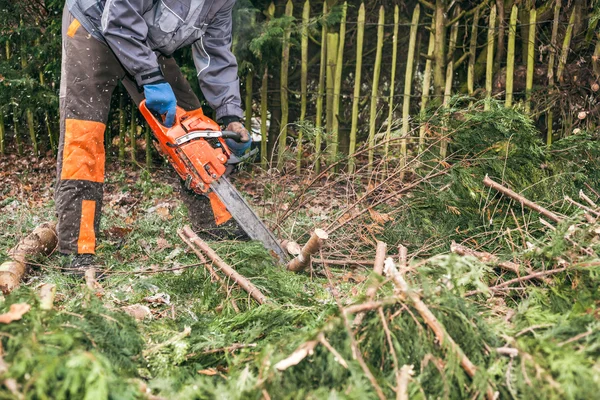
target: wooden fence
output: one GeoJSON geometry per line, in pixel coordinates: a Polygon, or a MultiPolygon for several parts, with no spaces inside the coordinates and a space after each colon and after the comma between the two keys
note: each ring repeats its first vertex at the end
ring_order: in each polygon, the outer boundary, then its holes
{"type": "MultiPolygon", "coordinates": [[[[561,0],[556,0],[551,21],[538,21],[536,8],[520,8],[516,4],[511,8],[506,31],[504,19],[499,22],[496,5],[486,1],[465,12],[456,4],[450,16],[439,5],[445,2],[430,3],[423,0],[414,8],[410,22],[400,22],[398,5],[393,10],[393,23],[386,23],[386,10],[382,5],[379,9],[375,57],[370,84],[370,105],[368,109],[367,125],[368,164],[371,169],[376,148],[376,135],[379,126],[386,126],[382,157],[389,157],[389,143],[392,136],[400,137],[400,161],[407,159],[409,134],[415,128],[415,114],[423,115],[432,97],[442,98],[442,106],[447,106],[453,95],[462,94],[486,99],[485,108],[489,108],[492,97],[503,99],[506,107],[518,106],[535,118],[545,114],[547,143],[551,144],[555,127],[553,107],[531,107],[536,59],[548,59],[547,75],[548,83],[542,90],[548,93],[557,92],[557,86],[563,83],[576,15],[581,12],[577,5],[570,7],[570,17],[567,23],[561,21],[561,0]],[[517,38],[521,43],[523,58],[526,66],[524,91],[515,92],[515,59],[517,38]],[[552,23],[552,34],[550,43],[543,43],[536,34],[536,27],[540,24],[545,26],[552,23]],[[401,28],[409,37],[406,53],[398,55],[398,35],[401,28]],[[417,36],[426,30],[429,36],[426,54],[422,54],[417,46],[417,36]],[[404,86],[397,85],[397,59],[405,60],[404,86]],[[458,88],[456,80],[458,68],[463,68],[466,63],[466,90],[458,88]],[[503,87],[493,87],[502,63],[504,57],[506,76],[503,87]],[[485,77],[483,87],[477,89],[476,67],[485,64],[485,77]],[[414,86],[415,64],[420,60],[425,60],[424,67],[419,72],[420,87],[414,86]],[[393,129],[397,118],[395,106],[401,96],[401,129],[393,129]],[[391,52],[390,69],[382,69],[382,54],[385,50],[391,52]],[[383,96],[380,84],[382,74],[389,74],[386,84],[390,95],[383,96]],[[387,103],[387,117],[385,121],[377,116],[385,114],[379,101],[383,97],[387,103]],[[494,54],[503,43],[507,35],[507,49],[505,54],[494,54]],[[459,54],[456,42],[461,31],[463,53],[459,54]],[[559,27],[564,29],[561,44],[558,40],[559,27]]],[[[295,25],[285,29],[282,43],[280,92],[281,102],[280,135],[274,139],[278,141],[276,161],[279,168],[286,159],[285,153],[295,147],[297,172],[300,173],[303,150],[302,128],[298,132],[294,142],[288,141],[290,89],[288,85],[288,70],[290,66],[290,31],[299,32],[301,46],[300,123],[309,118],[306,113],[308,97],[316,98],[316,110],[313,116],[316,129],[314,170],[319,171],[321,157],[331,163],[339,159],[340,99],[348,95],[341,93],[344,62],[350,53],[355,53],[355,63],[348,150],[343,156],[348,156],[348,171],[353,172],[359,125],[360,105],[364,98],[363,44],[365,28],[365,3],[351,13],[347,3],[342,4],[341,19],[337,29],[322,27],[318,85],[316,93],[307,93],[308,59],[308,26],[311,20],[311,0],[306,0],[301,11],[295,12],[292,1],[288,0],[285,10],[285,16],[297,16],[295,25]],[[356,29],[354,36],[354,49],[348,49],[345,45],[347,25],[352,18],[356,29]],[[323,121],[329,138],[325,154],[321,154],[323,121]]],[[[265,105],[268,101],[267,86],[268,72],[265,68],[262,79],[260,102],[265,105]]],[[[583,31],[589,46],[595,35],[596,22],[583,31]]],[[[417,149],[423,149],[427,130],[420,126],[417,149]]],[[[265,167],[268,162],[267,143],[262,141],[262,163],[265,167]]],[[[439,155],[445,157],[447,141],[443,140],[439,155]]],[[[569,129],[567,119],[562,115],[563,129],[569,129]]],[[[262,127],[263,138],[269,137],[265,123],[262,127]]],[[[591,85],[585,89],[592,93],[598,88],[591,85]]],[[[266,113],[263,106],[260,120],[265,121],[266,113]]],[[[329,11],[325,3],[323,11],[319,16],[326,15],[329,11]]],[[[595,57],[600,56],[600,46],[596,45],[595,57]]],[[[245,87],[246,93],[252,93],[252,87],[245,87]]]]}
{"type": "MultiPolygon", "coordinates": [[[[448,107],[453,95],[461,94],[484,100],[486,109],[494,97],[504,101],[506,107],[520,107],[534,118],[544,121],[547,141],[550,145],[558,126],[569,131],[579,120],[571,118],[574,112],[585,120],[587,129],[595,127],[598,115],[597,99],[570,105],[576,110],[562,110],[534,99],[534,84],[541,74],[535,69],[544,63],[542,97],[560,98],[565,86],[573,85],[573,74],[568,63],[574,36],[578,37],[578,53],[591,57],[584,62],[594,73],[577,83],[593,96],[598,90],[600,47],[596,21],[588,24],[582,2],[567,5],[554,0],[537,10],[530,5],[514,5],[511,10],[498,10],[495,2],[485,0],[473,9],[462,10],[457,2],[449,9],[446,1],[431,2],[420,0],[411,13],[401,12],[398,6],[388,11],[382,5],[377,12],[368,14],[368,3],[355,6],[344,3],[329,11],[327,2],[301,3],[289,1],[278,9],[272,2],[264,14],[268,20],[284,16],[293,21],[285,25],[281,37],[280,65],[255,65],[240,70],[248,128],[254,115],[260,118],[262,165],[266,167],[272,156],[279,168],[288,160],[290,151],[295,152],[296,170],[299,174],[306,163],[306,147],[315,148],[309,160],[318,174],[322,162],[332,163],[346,156],[348,172],[354,172],[356,162],[354,155],[358,147],[366,147],[367,161],[370,169],[375,157],[396,158],[403,164],[411,154],[424,150],[429,129],[418,123],[429,105],[448,107]],[[279,101],[280,117],[270,119],[272,130],[268,129],[269,112],[275,100],[279,101]],[[335,24],[322,23],[334,12],[340,17],[335,24]],[[515,90],[515,81],[525,80],[524,90],[515,90]],[[314,135],[305,136],[307,124],[314,126],[314,135]],[[290,70],[294,75],[299,69],[300,80],[290,80],[290,70]],[[310,32],[318,25],[320,39],[310,32]],[[525,65],[515,65],[517,58],[525,65]],[[398,146],[390,147],[392,138],[398,146]],[[540,29],[549,35],[539,35],[540,29]],[[369,27],[371,35],[364,34],[369,27]],[[340,146],[343,137],[346,146],[340,146]]],[[[120,159],[125,160],[125,143],[129,142],[132,158],[135,162],[135,139],[143,133],[148,142],[149,132],[139,121],[138,113],[121,92],[117,114],[120,159]]],[[[54,110],[33,113],[29,107],[23,116],[35,154],[39,152],[37,136],[45,125],[50,146],[55,150],[58,130],[51,120],[59,114],[54,110]]],[[[4,153],[7,134],[5,127],[6,115],[17,106],[0,105],[0,152],[4,153]]],[[[17,150],[22,151],[23,140],[17,130],[21,122],[13,110],[13,131],[17,150]]],[[[443,158],[447,150],[447,141],[442,139],[439,151],[443,158]]],[[[107,130],[106,146],[112,145],[111,134],[107,130]]],[[[14,57],[7,42],[6,59],[14,57]]],[[[48,86],[40,72],[39,83],[48,86]]],[[[151,162],[148,147],[146,161],[151,162]]]]}

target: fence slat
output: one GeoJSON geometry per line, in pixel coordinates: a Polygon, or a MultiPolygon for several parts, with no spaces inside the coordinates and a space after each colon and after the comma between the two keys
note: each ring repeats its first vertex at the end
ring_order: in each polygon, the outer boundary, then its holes
{"type": "Polygon", "coordinates": [[[348,171],[351,175],[354,171],[355,165],[354,154],[356,150],[356,136],[357,132],[361,83],[362,61],[365,19],[365,7],[364,3],[361,3],[358,14],[357,23],[356,61],[352,112],[352,116],[350,136],[349,147],[349,160],[348,171]]]}
{"type": "Polygon", "coordinates": [[[385,169],[387,170],[389,147],[389,142],[391,138],[391,132],[393,121],[395,86],[395,80],[397,65],[398,39],[399,25],[399,7],[396,5],[394,9],[394,24],[392,42],[392,60],[391,65],[390,88],[390,93],[388,103],[388,113],[386,134],[385,136],[384,155],[385,169]]]}
{"type": "Polygon", "coordinates": [[[415,56],[418,25],[420,16],[420,6],[417,4],[413,12],[410,31],[408,53],[404,86],[403,107],[402,137],[401,146],[401,166],[406,165],[407,155],[407,145],[409,132],[410,128],[409,124],[410,110],[410,102],[412,90],[413,68],[415,56]]]}
{"type": "Polygon", "coordinates": [[[125,103],[124,94],[120,87],[119,94],[119,109],[118,113],[119,125],[119,141],[118,160],[122,163],[125,159],[125,144],[126,128],[125,115],[124,111],[125,103]]]}
{"type": "Polygon", "coordinates": [[[506,88],[505,107],[508,108],[512,107],[514,80],[515,45],[516,37],[516,28],[518,13],[518,6],[513,4],[510,17],[508,39],[506,74],[506,88]]]}
{"type": "MultiPolygon", "coordinates": [[[[333,125],[335,117],[334,114],[334,93],[338,45],[339,37],[339,33],[327,33],[327,58],[326,81],[326,130],[328,135],[333,134],[333,125]]],[[[327,145],[330,152],[333,145],[330,141],[327,145]]],[[[331,159],[331,152],[330,154],[330,161],[331,159]]]]}
{"type": "MultiPolygon", "coordinates": [[[[289,61],[290,38],[291,32],[291,27],[286,27],[284,31],[282,50],[282,57],[280,77],[281,115],[280,132],[278,140],[278,147],[277,168],[281,168],[284,162],[287,137],[287,128],[289,113],[289,107],[288,98],[289,94],[288,85],[289,61]]],[[[293,12],[293,4],[291,0],[288,0],[285,10],[286,17],[291,17],[293,12]]]]}
{"type": "Polygon", "coordinates": [[[130,136],[131,148],[131,160],[135,165],[136,161],[136,126],[135,122],[136,114],[136,108],[132,103],[131,107],[130,122],[129,132],[130,136]]]}
{"type": "Polygon", "coordinates": [[[474,14],[473,19],[473,23],[471,29],[471,33],[469,49],[469,55],[467,77],[467,88],[469,96],[473,96],[474,90],[475,68],[477,45],[478,24],[480,15],[480,9],[481,8],[477,7],[474,14]]]}
{"type": "Polygon", "coordinates": [[[3,110],[0,109],[0,154],[5,154],[5,131],[4,114],[3,110]]]}
{"type": "MultiPolygon", "coordinates": [[[[554,68],[556,53],[558,32],[561,6],[561,0],[556,0],[554,11],[553,25],[552,30],[550,52],[548,64],[548,85],[552,91],[554,84],[554,68]]],[[[549,147],[552,144],[553,134],[553,112],[551,108],[547,114],[547,125],[546,142],[549,147]]]]}
{"type": "Polygon", "coordinates": [[[484,110],[489,110],[490,106],[490,102],[492,95],[493,76],[494,60],[494,40],[495,34],[496,12],[496,5],[494,4],[491,8],[489,20],[489,24],[487,40],[487,49],[486,72],[486,101],[484,105],[484,110]]]}
{"type": "MultiPolygon", "coordinates": [[[[301,97],[300,122],[304,122],[306,115],[307,104],[308,68],[308,27],[310,15],[310,1],[306,0],[303,7],[302,17],[301,38],[301,97]]],[[[301,172],[301,166],[303,147],[303,134],[304,126],[302,123],[298,133],[297,144],[296,167],[296,172],[299,176],[301,172]]]]}
{"type": "Polygon", "coordinates": [[[261,128],[261,165],[264,170],[267,166],[268,162],[268,150],[267,145],[268,131],[267,127],[268,109],[268,67],[265,66],[261,84],[261,128]]]}
{"type": "Polygon", "coordinates": [[[253,100],[253,82],[254,72],[252,68],[248,68],[246,75],[245,90],[246,90],[245,103],[245,127],[251,134],[252,130],[252,118],[253,112],[252,108],[253,100]]]}
{"type": "MultiPolygon", "coordinates": [[[[422,119],[425,115],[426,108],[429,98],[431,84],[432,64],[432,60],[435,48],[435,37],[434,33],[435,25],[434,19],[431,24],[431,32],[430,30],[427,58],[423,78],[423,83],[421,100],[420,113],[422,119]]],[[[425,150],[426,124],[422,120],[419,132],[419,153],[425,150]]]]}
{"type": "Polygon", "coordinates": [[[535,8],[531,8],[529,15],[529,30],[527,52],[527,65],[526,88],[526,95],[525,112],[529,114],[531,111],[531,98],[533,85],[533,81],[535,60],[535,47],[537,12],[535,8]]]}
{"type": "Polygon", "coordinates": [[[341,96],[342,75],[343,69],[343,58],[345,43],[346,24],[347,6],[347,2],[344,2],[342,9],[342,14],[340,23],[339,40],[337,46],[337,53],[335,75],[334,82],[333,105],[333,123],[331,135],[332,135],[332,141],[330,149],[330,158],[332,162],[336,162],[337,158],[339,146],[339,115],[341,96]]]}
{"type": "Polygon", "coordinates": [[[570,49],[570,45],[574,26],[575,23],[576,13],[578,6],[574,5],[572,10],[567,28],[563,42],[562,50],[560,55],[558,64],[556,77],[557,81],[561,81],[563,72],[566,65],[567,60],[570,49]]]}
{"type": "MultiPolygon", "coordinates": [[[[457,19],[456,22],[451,26],[448,50],[448,57],[449,59],[446,70],[445,85],[443,103],[443,107],[448,107],[451,96],[454,73],[454,53],[456,49],[456,44],[458,36],[459,21],[457,19]]],[[[445,159],[447,155],[448,137],[443,137],[440,146],[440,158],[445,159]]],[[[456,6],[454,14],[454,18],[456,19],[460,13],[460,7],[456,6]]],[[[442,125],[447,125],[447,121],[445,119],[442,125]]],[[[447,136],[445,132],[442,135],[447,136]]]]}
{"type": "Polygon", "coordinates": [[[382,55],[382,51],[384,35],[385,11],[382,5],[379,10],[379,15],[377,37],[377,42],[376,57],[374,67],[371,96],[371,101],[369,119],[369,130],[368,143],[369,147],[368,154],[368,172],[372,170],[374,155],[375,136],[377,111],[378,92],[382,55]]]}
{"type": "MultiPolygon", "coordinates": [[[[320,67],[318,89],[318,94],[316,104],[316,113],[315,126],[316,130],[315,141],[315,162],[314,169],[316,174],[320,173],[321,152],[322,142],[322,124],[323,104],[325,89],[326,58],[327,54],[327,27],[323,21],[321,37],[320,67]]],[[[323,17],[324,19],[328,12],[327,3],[325,0],[323,3],[323,17]]]]}

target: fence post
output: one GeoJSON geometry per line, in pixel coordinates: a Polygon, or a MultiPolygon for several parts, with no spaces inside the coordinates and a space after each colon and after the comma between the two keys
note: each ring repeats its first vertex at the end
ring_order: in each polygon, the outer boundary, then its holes
{"type": "Polygon", "coordinates": [[[477,44],[478,24],[480,16],[480,9],[478,6],[475,10],[471,32],[469,51],[468,69],[467,76],[467,87],[469,96],[473,97],[474,89],[475,63],[476,59],[477,44]]]}
{"type": "Polygon", "coordinates": [[[17,147],[17,154],[20,156],[24,155],[23,154],[24,147],[23,146],[23,142],[20,136],[19,137],[18,127],[18,123],[17,108],[15,105],[13,108],[13,130],[15,138],[15,143],[17,147]]]}
{"type": "Polygon", "coordinates": [[[356,150],[356,139],[358,120],[360,97],[362,62],[365,20],[365,6],[363,1],[360,6],[358,14],[357,25],[356,60],[354,90],[353,96],[352,115],[349,148],[349,161],[348,170],[349,174],[353,174],[355,166],[354,154],[356,150]]]}
{"type": "Polygon", "coordinates": [[[268,159],[267,141],[268,135],[267,125],[268,111],[268,102],[267,98],[268,94],[268,67],[265,66],[261,84],[261,127],[261,167],[266,170],[268,159]]]}
{"type": "Polygon", "coordinates": [[[446,57],[445,47],[446,33],[446,16],[445,18],[446,9],[444,0],[436,0],[434,13],[435,17],[435,29],[434,27],[435,39],[434,66],[434,93],[437,95],[442,95],[444,90],[444,76],[445,74],[444,69],[446,57]]]}
{"type": "Polygon", "coordinates": [[[339,148],[339,118],[340,102],[343,66],[343,58],[345,41],[347,6],[347,2],[344,2],[340,24],[339,39],[337,46],[337,54],[335,74],[333,100],[333,115],[332,138],[332,145],[330,149],[331,155],[331,161],[334,162],[337,160],[337,155],[339,148]]]}
{"type": "MultiPolygon", "coordinates": [[[[301,102],[300,121],[304,122],[306,116],[307,102],[308,58],[308,27],[310,15],[310,1],[306,0],[303,7],[301,34],[301,102]]],[[[302,123],[298,132],[297,143],[296,172],[299,175],[301,171],[301,166],[303,147],[303,130],[305,129],[302,123]]]]}
{"type": "Polygon", "coordinates": [[[136,126],[135,122],[136,114],[136,107],[132,102],[131,107],[130,132],[131,152],[131,160],[135,165],[136,161],[136,126]]]}
{"type": "Polygon", "coordinates": [[[526,88],[526,95],[525,112],[530,114],[531,110],[531,100],[533,84],[533,80],[535,59],[535,48],[537,12],[535,8],[531,8],[529,15],[529,29],[527,55],[527,65],[526,88]]]}
{"type": "MultiPolygon", "coordinates": [[[[51,127],[49,115],[48,110],[44,110],[44,120],[46,127],[48,135],[50,145],[52,152],[56,151],[57,147],[56,141],[51,127]]],[[[39,70],[39,81],[41,86],[45,88],[45,81],[43,71],[39,70]]],[[[39,39],[36,39],[37,44],[39,47],[39,39]]]]}
{"type": "MultiPolygon", "coordinates": [[[[284,156],[286,148],[287,134],[287,128],[289,112],[288,95],[288,81],[289,55],[291,27],[286,27],[284,31],[282,50],[282,57],[280,77],[281,95],[281,116],[280,133],[278,141],[278,148],[277,167],[278,169],[282,167],[284,162],[284,156]]],[[[293,5],[292,0],[288,0],[285,11],[286,17],[291,17],[293,12],[293,5]]]]}
{"type": "Polygon", "coordinates": [[[0,108],[0,154],[4,154],[5,152],[5,131],[4,116],[4,112],[5,111],[0,108]]]}
{"type": "Polygon", "coordinates": [[[119,144],[118,157],[119,161],[123,162],[125,158],[125,131],[126,133],[125,121],[124,106],[125,106],[123,90],[119,90],[119,109],[118,113],[119,119],[119,144]]]}
{"type": "MultiPolygon", "coordinates": [[[[316,115],[315,126],[316,130],[315,143],[315,173],[319,175],[320,171],[322,136],[322,123],[323,103],[325,87],[326,60],[327,52],[327,27],[323,21],[322,27],[320,61],[320,67],[318,89],[318,94],[316,104],[316,115]]],[[[323,19],[327,14],[328,10],[326,0],[323,3],[323,19]]]]}
{"type": "MultiPolygon", "coordinates": [[[[552,27],[551,42],[548,70],[548,87],[552,90],[554,83],[554,66],[556,53],[558,32],[560,15],[561,4],[561,0],[556,0],[554,11],[553,28],[552,27]]],[[[553,134],[553,112],[551,107],[547,113],[547,127],[546,142],[549,147],[552,144],[553,134]]]]}
{"type": "MultiPolygon", "coordinates": [[[[336,70],[337,54],[339,35],[338,33],[327,33],[327,58],[326,81],[326,130],[328,135],[333,139],[333,126],[335,117],[334,114],[334,94],[336,70]]],[[[334,161],[334,153],[331,153],[333,147],[336,147],[331,143],[327,143],[328,149],[330,153],[330,161],[334,161]]]]}
{"type": "Polygon", "coordinates": [[[492,93],[493,77],[494,55],[494,42],[496,15],[496,5],[494,4],[491,9],[489,20],[489,24],[487,40],[487,49],[486,72],[486,100],[484,106],[484,110],[489,110],[492,93]]]}
{"type": "Polygon", "coordinates": [[[150,170],[152,166],[152,139],[149,126],[146,122],[144,129],[145,147],[145,164],[147,169],[150,170]]]}
{"type": "MultiPolygon", "coordinates": [[[[423,79],[423,83],[421,100],[420,113],[422,119],[424,117],[429,97],[431,83],[432,63],[433,54],[435,49],[435,37],[434,33],[435,25],[435,20],[432,20],[428,48],[427,57],[423,79]]],[[[421,125],[419,131],[419,153],[424,151],[425,144],[426,126],[421,120],[421,125]]]]}
{"type": "Polygon", "coordinates": [[[253,100],[253,81],[254,73],[253,68],[249,67],[246,73],[246,78],[245,87],[246,91],[245,104],[245,127],[251,135],[252,133],[252,118],[253,112],[252,108],[253,100]]]}
{"type": "Polygon", "coordinates": [[[570,48],[571,39],[576,15],[576,11],[578,6],[574,3],[573,8],[563,42],[562,50],[560,55],[558,64],[556,77],[557,81],[561,81],[563,72],[566,65],[567,60],[570,48]]]}
{"type": "Polygon", "coordinates": [[[388,109],[387,128],[385,137],[384,152],[384,165],[387,172],[388,161],[389,143],[391,137],[391,130],[393,117],[394,107],[395,83],[397,55],[399,24],[399,7],[396,5],[394,9],[394,25],[392,41],[392,60],[390,82],[390,91],[388,109]]]}
{"type": "Polygon", "coordinates": [[[407,144],[409,132],[409,126],[410,104],[412,89],[413,71],[413,67],[415,55],[416,42],[420,13],[420,7],[418,3],[414,9],[411,23],[407,61],[404,87],[403,108],[402,140],[401,143],[401,164],[403,168],[406,164],[407,156],[407,144]]]}
{"type": "MultiPolygon", "coordinates": [[[[457,20],[451,27],[449,44],[448,49],[448,62],[446,70],[445,85],[443,103],[443,107],[448,107],[451,96],[454,72],[454,55],[458,34],[459,21],[457,20]]],[[[445,137],[442,137],[440,148],[440,158],[445,159],[447,155],[448,140],[447,129],[444,132],[445,137]]],[[[460,8],[458,5],[454,13],[455,19],[460,13],[460,8]]],[[[444,119],[443,125],[447,125],[448,120],[444,119]]]]}
{"type": "Polygon", "coordinates": [[[369,148],[368,153],[368,172],[372,171],[374,155],[375,135],[376,126],[378,91],[382,55],[382,51],[384,35],[385,11],[382,5],[379,10],[379,14],[377,38],[376,58],[375,60],[372,85],[371,97],[370,112],[368,144],[369,148]]]}
{"type": "Polygon", "coordinates": [[[510,18],[508,38],[507,56],[506,77],[506,86],[505,107],[509,109],[512,105],[513,96],[514,78],[515,45],[516,35],[516,28],[518,13],[518,9],[517,5],[513,5],[510,18]]]}

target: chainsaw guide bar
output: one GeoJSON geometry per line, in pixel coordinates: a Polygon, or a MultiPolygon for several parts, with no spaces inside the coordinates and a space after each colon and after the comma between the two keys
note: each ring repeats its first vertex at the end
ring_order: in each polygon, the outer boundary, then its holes
{"type": "Polygon", "coordinates": [[[201,109],[186,111],[181,108],[177,107],[175,124],[170,128],[165,127],[147,108],[144,99],[139,107],[142,114],[148,123],[159,143],[160,150],[179,175],[185,182],[185,187],[200,195],[205,195],[211,191],[215,193],[233,218],[250,239],[260,241],[284,266],[286,262],[286,253],[282,248],[276,238],[241,195],[224,175],[227,169],[225,164],[234,156],[226,145],[225,138],[238,139],[239,135],[234,132],[222,131],[217,123],[204,115],[201,109]]]}

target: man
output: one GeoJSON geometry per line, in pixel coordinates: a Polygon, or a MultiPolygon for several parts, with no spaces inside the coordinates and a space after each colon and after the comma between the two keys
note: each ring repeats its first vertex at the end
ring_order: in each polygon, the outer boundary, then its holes
{"type": "Polygon", "coordinates": [[[208,103],[215,109],[217,121],[230,130],[241,134],[243,143],[231,144],[240,153],[250,147],[250,138],[240,121],[243,115],[239,90],[236,59],[231,51],[232,8],[236,0],[67,0],[63,14],[60,102],[60,136],[55,197],[58,221],[59,252],[74,255],[71,266],[80,273],[93,264],[101,214],[105,159],[103,141],[112,93],[120,79],[137,105],[145,98],[150,110],[165,117],[165,126],[171,126],[174,121],[176,104],[188,111],[202,106],[171,56],[180,47],[192,46],[194,60],[201,89],[208,103]]]}

